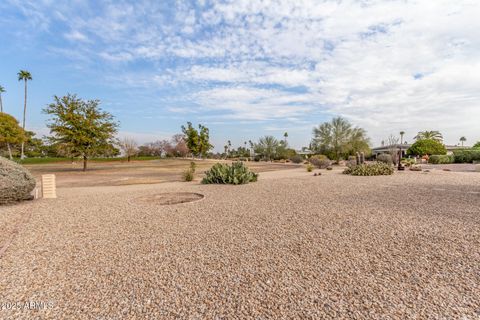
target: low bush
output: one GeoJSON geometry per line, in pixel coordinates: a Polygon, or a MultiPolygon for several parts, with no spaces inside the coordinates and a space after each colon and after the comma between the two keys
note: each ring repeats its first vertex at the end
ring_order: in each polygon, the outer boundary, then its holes
{"type": "Polygon", "coordinates": [[[194,170],[190,169],[185,170],[182,175],[182,179],[187,182],[192,181],[194,178],[194,170]]]}
{"type": "Polygon", "coordinates": [[[431,155],[429,158],[428,162],[432,164],[446,164],[453,163],[455,159],[456,158],[452,155],[431,155]]]}
{"type": "Polygon", "coordinates": [[[383,153],[378,155],[376,160],[380,162],[392,165],[393,163],[393,159],[391,155],[389,154],[383,153]]]}
{"type": "Polygon", "coordinates": [[[410,167],[416,164],[416,159],[414,158],[402,158],[401,162],[404,166],[409,167],[410,167]]]}
{"type": "Polygon", "coordinates": [[[193,172],[191,173],[195,173],[196,167],[196,163],[192,161],[190,163],[190,170],[193,172]]]}
{"type": "Polygon", "coordinates": [[[307,172],[312,172],[314,168],[312,164],[308,163],[306,167],[307,172]]]}
{"type": "Polygon", "coordinates": [[[480,149],[464,149],[460,150],[453,151],[454,155],[454,162],[459,163],[471,163],[475,161],[480,161],[480,149]]]}
{"type": "Polygon", "coordinates": [[[246,165],[242,162],[234,162],[230,165],[226,164],[218,163],[212,166],[210,170],[205,172],[206,176],[203,178],[202,183],[205,184],[233,184],[235,185],[244,184],[257,181],[259,175],[250,171],[246,165]]]}
{"type": "Polygon", "coordinates": [[[299,164],[303,162],[303,160],[302,156],[298,155],[294,155],[296,156],[293,156],[289,159],[294,163],[299,164]]]}
{"type": "Polygon", "coordinates": [[[393,166],[382,162],[376,162],[368,164],[366,163],[347,168],[343,173],[358,176],[370,176],[387,175],[391,175],[395,172],[393,166]]]}
{"type": "Polygon", "coordinates": [[[309,162],[316,167],[320,169],[323,169],[331,165],[331,161],[326,156],[322,155],[316,155],[309,158],[309,162]]]}

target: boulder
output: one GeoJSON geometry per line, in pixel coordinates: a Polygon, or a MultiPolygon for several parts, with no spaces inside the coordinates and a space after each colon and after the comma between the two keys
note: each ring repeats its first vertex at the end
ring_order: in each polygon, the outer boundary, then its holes
{"type": "Polygon", "coordinates": [[[22,166],[14,162],[1,157],[0,158],[0,205],[13,202],[32,199],[31,191],[35,188],[36,181],[29,171],[22,166]]]}

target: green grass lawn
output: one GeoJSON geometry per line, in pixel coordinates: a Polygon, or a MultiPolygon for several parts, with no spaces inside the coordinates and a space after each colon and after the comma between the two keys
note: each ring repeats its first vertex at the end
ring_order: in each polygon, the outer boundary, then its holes
{"type": "MultiPolygon", "coordinates": [[[[64,162],[69,162],[73,160],[69,158],[43,157],[41,158],[27,158],[22,160],[20,159],[14,159],[17,163],[24,164],[44,164],[64,162]]],[[[98,162],[126,161],[126,158],[122,157],[116,158],[95,158],[89,159],[89,161],[98,162]]],[[[130,161],[140,161],[160,159],[158,157],[148,156],[143,156],[139,157],[132,157],[130,161]]],[[[78,158],[73,158],[77,162],[82,161],[82,159],[78,158]]]]}

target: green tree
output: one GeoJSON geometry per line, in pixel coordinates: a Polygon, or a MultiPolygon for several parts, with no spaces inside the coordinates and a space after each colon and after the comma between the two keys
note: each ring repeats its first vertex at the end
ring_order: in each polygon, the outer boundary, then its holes
{"type": "Polygon", "coordinates": [[[6,92],[5,88],[4,87],[0,85],[0,113],[3,113],[3,108],[2,93],[6,92]]]}
{"type": "Polygon", "coordinates": [[[79,156],[83,158],[83,171],[87,170],[87,160],[92,157],[108,150],[112,150],[114,142],[114,136],[117,131],[118,123],[114,121],[113,116],[109,113],[102,110],[99,106],[100,102],[97,100],[91,100],[85,101],[79,98],[75,95],[69,95],[62,97],[53,96],[55,101],[44,109],[44,113],[52,116],[47,125],[53,135],[50,139],[54,142],[65,146],[69,151],[72,156],[79,156]]]}
{"type": "Polygon", "coordinates": [[[442,134],[438,131],[421,131],[415,136],[415,140],[433,140],[441,142],[443,139],[443,138],[442,134]]]}
{"type": "Polygon", "coordinates": [[[479,141],[475,143],[472,148],[476,149],[480,149],[480,141],[479,141]]]}
{"type": "Polygon", "coordinates": [[[461,143],[462,148],[464,146],[464,142],[467,140],[466,137],[463,136],[459,138],[461,139],[459,139],[461,143]]]}
{"type": "Polygon", "coordinates": [[[12,116],[8,114],[2,112],[0,115],[0,143],[5,143],[7,147],[10,160],[12,157],[11,144],[19,143],[25,140],[25,133],[23,129],[19,125],[17,120],[12,116]]]}
{"type": "Polygon", "coordinates": [[[407,151],[408,155],[420,156],[429,155],[446,155],[447,151],[444,145],[440,142],[436,140],[432,139],[421,139],[423,140],[418,140],[413,144],[411,146],[407,151]]]}
{"type": "MultiPolygon", "coordinates": [[[[26,116],[27,102],[27,82],[32,80],[32,77],[29,71],[23,70],[21,70],[17,73],[18,77],[18,81],[24,81],[24,101],[23,120],[22,127],[24,131],[25,129],[26,116]]],[[[21,148],[21,159],[24,159],[25,155],[24,154],[24,147],[25,141],[22,141],[21,148]]]]}
{"type": "Polygon", "coordinates": [[[198,130],[194,128],[191,122],[187,122],[187,126],[182,126],[182,132],[184,133],[185,137],[186,144],[193,156],[206,156],[209,150],[213,148],[213,145],[210,144],[209,137],[209,129],[201,124],[198,125],[198,130]]]}
{"type": "Polygon", "coordinates": [[[258,142],[255,146],[255,152],[261,154],[266,160],[270,161],[275,155],[279,146],[279,143],[277,139],[272,136],[265,136],[261,138],[260,138],[258,142]]]}
{"type": "Polygon", "coordinates": [[[312,146],[315,151],[319,153],[326,154],[338,162],[342,156],[347,156],[356,152],[364,152],[368,153],[370,151],[369,144],[369,140],[364,129],[357,127],[353,127],[348,121],[341,117],[332,118],[332,121],[323,123],[313,129],[313,135],[312,146]]]}
{"type": "Polygon", "coordinates": [[[287,145],[287,143],[288,133],[286,132],[285,131],[283,137],[284,135],[284,143],[286,147],[287,145]]]}

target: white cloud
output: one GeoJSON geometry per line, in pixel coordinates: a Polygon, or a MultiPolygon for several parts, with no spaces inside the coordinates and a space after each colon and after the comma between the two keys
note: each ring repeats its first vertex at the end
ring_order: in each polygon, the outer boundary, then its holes
{"type": "Polygon", "coordinates": [[[272,121],[263,128],[276,128],[276,120],[285,119],[290,121],[310,119],[312,114],[341,115],[366,128],[376,143],[388,135],[404,129],[412,138],[418,130],[440,129],[450,144],[463,135],[479,141],[480,97],[480,2],[473,0],[362,1],[348,0],[343,1],[289,0],[217,2],[195,6],[181,2],[170,8],[149,1],[125,2],[110,2],[97,6],[82,4],[82,15],[77,15],[75,6],[57,6],[54,15],[47,14],[54,4],[10,0],[43,29],[51,27],[54,16],[68,24],[68,39],[85,41],[81,50],[113,66],[111,73],[105,76],[130,80],[119,83],[134,87],[176,86],[183,83],[191,85],[184,93],[186,101],[195,101],[201,109],[219,113],[220,118],[231,119],[272,121]],[[120,70],[114,66],[120,62],[140,62],[152,65],[150,74],[131,69],[120,70]]]}

